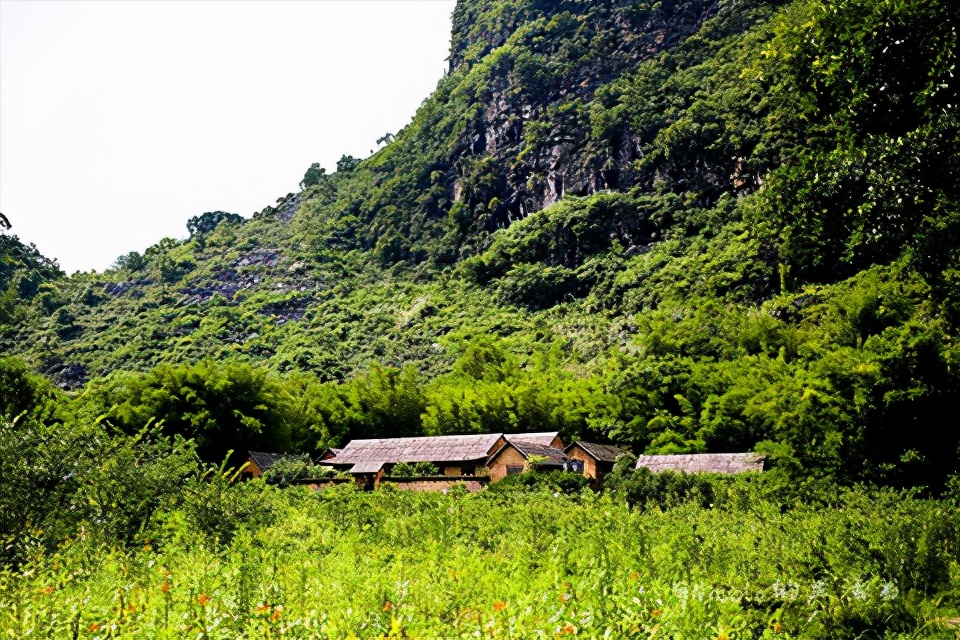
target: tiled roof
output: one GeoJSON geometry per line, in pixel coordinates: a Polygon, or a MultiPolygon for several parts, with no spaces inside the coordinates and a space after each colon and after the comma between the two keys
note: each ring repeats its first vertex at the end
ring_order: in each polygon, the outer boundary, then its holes
{"type": "Polygon", "coordinates": [[[582,441],[578,441],[567,447],[566,451],[569,452],[573,447],[578,446],[594,459],[603,462],[615,462],[618,457],[628,451],[614,445],[600,444],[582,441]]]}
{"type": "Polygon", "coordinates": [[[705,472],[731,474],[749,471],[763,471],[764,456],[756,453],[708,453],[703,454],[645,455],[639,456],[637,462],[637,468],[646,467],[655,473],[668,470],[686,473],[701,473],[705,472]]]}
{"type": "Polygon", "coordinates": [[[474,461],[486,458],[500,439],[502,434],[491,434],[401,438],[354,440],[350,442],[333,458],[323,461],[329,465],[355,464],[359,462],[370,462],[393,463],[474,461]]]}
{"type": "Polygon", "coordinates": [[[384,466],[384,462],[376,461],[362,461],[355,464],[350,470],[351,474],[372,473],[377,473],[384,466]]]}
{"type": "Polygon", "coordinates": [[[507,444],[505,444],[489,457],[488,463],[490,463],[509,447],[513,447],[526,459],[532,456],[541,456],[549,459],[543,464],[552,465],[561,465],[566,459],[563,449],[524,441],[519,442],[514,439],[510,439],[507,444]]]}
{"type": "Polygon", "coordinates": [[[261,452],[249,451],[249,459],[257,466],[261,473],[266,471],[275,462],[283,456],[283,454],[261,452]]]}
{"type": "Polygon", "coordinates": [[[537,444],[543,446],[552,446],[553,440],[559,437],[559,432],[537,432],[510,434],[504,434],[505,439],[512,443],[522,443],[537,444]]]}

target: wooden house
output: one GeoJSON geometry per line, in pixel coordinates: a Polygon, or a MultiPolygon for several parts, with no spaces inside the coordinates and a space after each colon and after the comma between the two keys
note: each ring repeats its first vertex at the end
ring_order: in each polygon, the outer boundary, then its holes
{"type": "Polygon", "coordinates": [[[603,476],[612,471],[614,464],[619,456],[628,453],[625,449],[612,445],[579,441],[572,444],[565,449],[566,456],[573,460],[583,461],[583,476],[598,481],[602,480],[603,476]]]}
{"type": "Polygon", "coordinates": [[[541,444],[533,440],[528,440],[508,435],[505,443],[490,456],[487,462],[491,482],[495,482],[507,476],[525,471],[531,458],[539,461],[535,466],[537,471],[558,470],[564,470],[568,468],[568,461],[562,448],[541,444]]]}
{"type": "Polygon", "coordinates": [[[637,459],[637,469],[645,467],[656,473],[664,471],[672,471],[682,473],[711,473],[732,474],[750,471],[762,472],[765,458],[762,454],[750,453],[707,453],[703,454],[643,455],[637,459]]]}
{"type": "Polygon", "coordinates": [[[506,442],[502,433],[489,434],[401,438],[367,439],[351,441],[336,455],[319,463],[358,475],[379,474],[398,463],[430,462],[437,466],[441,474],[449,476],[469,476],[485,465],[489,456],[506,442]]]}

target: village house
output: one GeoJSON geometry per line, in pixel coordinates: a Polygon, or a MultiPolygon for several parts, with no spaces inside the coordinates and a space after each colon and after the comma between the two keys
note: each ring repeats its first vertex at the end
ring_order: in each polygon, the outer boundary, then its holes
{"type": "Polygon", "coordinates": [[[291,459],[306,462],[310,462],[309,458],[306,454],[298,455],[249,451],[247,464],[242,470],[240,475],[241,479],[248,479],[262,476],[266,471],[278,461],[284,459],[291,459]]]}
{"type": "Polygon", "coordinates": [[[508,436],[507,441],[495,452],[489,458],[486,465],[489,471],[490,482],[495,482],[502,479],[508,475],[523,473],[531,461],[535,461],[533,466],[537,471],[564,470],[568,469],[568,462],[562,448],[543,444],[536,441],[508,436]]]}
{"type": "Polygon", "coordinates": [[[584,476],[599,483],[605,475],[611,472],[618,457],[626,453],[626,450],[614,445],[600,444],[582,441],[578,441],[567,447],[565,453],[568,458],[582,462],[584,476]]]}
{"type": "Polygon", "coordinates": [[[282,457],[282,454],[250,451],[246,467],[241,472],[241,478],[253,478],[262,476],[274,462],[282,457]]]}
{"type": "Polygon", "coordinates": [[[755,453],[706,453],[702,454],[639,455],[636,465],[637,469],[646,468],[655,473],[666,471],[672,471],[682,473],[711,473],[732,474],[752,471],[759,472],[763,471],[765,456],[755,453]]]}
{"type": "Polygon", "coordinates": [[[386,471],[395,464],[429,462],[437,467],[441,475],[452,476],[472,476],[477,469],[484,466],[490,454],[506,442],[503,434],[477,434],[471,435],[371,439],[352,440],[331,458],[319,461],[323,465],[327,465],[354,475],[367,475],[376,476],[386,471]]]}
{"type": "Polygon", "coordinates": [[[497,458],[498,478],[491,471],[490,478],[491,482],[506,474],[507,460],[519,458],[521,467],[528,456],[534,455],[544,457],[548,462],[540,466],[562,468],[565,460],[562,441],[557,432],[535,432],[518,434],[484,434],[354,440],[331,456],[326,455],[317,463],[348,472],[365,486],[376,487],[393,466],[400,463],[431,463],[437,467],[440,475],[452,478],[474,476],[479,470],[486,474],[488,465],[497,458]],[[514,452],[514,457],[500,458],[496,455],[508,451],[514,452]]]}

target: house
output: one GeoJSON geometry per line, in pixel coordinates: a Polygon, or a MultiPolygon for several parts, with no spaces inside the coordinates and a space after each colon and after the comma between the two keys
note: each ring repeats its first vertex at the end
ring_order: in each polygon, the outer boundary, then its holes
{"type": "Polygon", "coordinates": [[[572,444],[565,449],[566,456],[573,460],[583,461],[583,476],[598,481],[602,480],[603,476],[612,471],[614,464],[618,457],[626,453],[625,449],[612,445],[579,441],[572,444]]]}
{"type": "Polygon", "coordinates": [[[636,467],[639,469],[645,467],[656,473],[664,471],[672,471],[682,473],[713,473],[732,474],[750,471],[763,472],[765,456],[754,453],[707,453],[703,454],[643,455],[638,457],[636,467]]]}
{"type": "Polygon", "coordinates": [[[505,439],[511,442],[532,444],[536,445],[553,447],[563,449],[564,445],[559,436],[559,432],[554,431],[552,432],[532,432],[512,434],[504,434],[505,439]]]}
{"type": "Polygon", "coordinates": [[[278,461],[288,459],[311,463],[309,457],[305,454],[300,455],[249,451],[247,465],[241,470],[241,479],[248,479],[262,476],[266,471],[278,461]]]}
{"type": "Polygon", "coordinates": [[[562,471],[568,468],[568,461],[561,448],[539,443],[535,440],[528,440],[507,435],[507,441],[491,455],[487,462],[487,467],[490,471],[490,482],[495,482],[516,473],[522,473],[527,467],[530,458],[537,460],[536,467],[537,471],[562,471]]]}
{"type": "Polygon", "coordinates": [[[278,460],[283,457],[284,454],[249,451],[249,455],[247,465],[241,472],[241,477],[247,479],[261,476],[265,472],[278,460]]]}
{"type": "Polygon", "coordinates": [[[320,464],[324,461],[329,460],[338,455],[343,450],[340,448],[335,448],[331,447],[326,449],[318,456],[316,460],[316,464],[320,464]]]}
{"type": "Polygon", "coordinates": [[[430,462],[437,466],[443,476],[469,476],[485,465],[489,456],[506,442],[502,433],[488,434],[351,440],[339,453],[328,459],[322,460],[320,464],[332,466],[339,470],[348,471],[352,474],[376,477],[394,464],[405,463],[430,462]]]}

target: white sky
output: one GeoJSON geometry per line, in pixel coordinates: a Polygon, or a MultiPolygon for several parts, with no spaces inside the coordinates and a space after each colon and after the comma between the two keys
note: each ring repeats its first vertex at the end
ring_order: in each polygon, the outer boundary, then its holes
{"type": "Polygon", "coordinates": [[[317,161],[331,173],[342,153],[367,157],[381,135],[405,127],[446,70],[453,0],[309,0],[293,1],[172,0],[76,1],[0,0],[0,210],[12,221],[12,232],[58,262],[65,271],[104,269],[123,253],[143,250],[165,236],[186,238],[185,220],[206,211],[223,210],[248,216],[296,189],[307,167],[317,161]]]}

